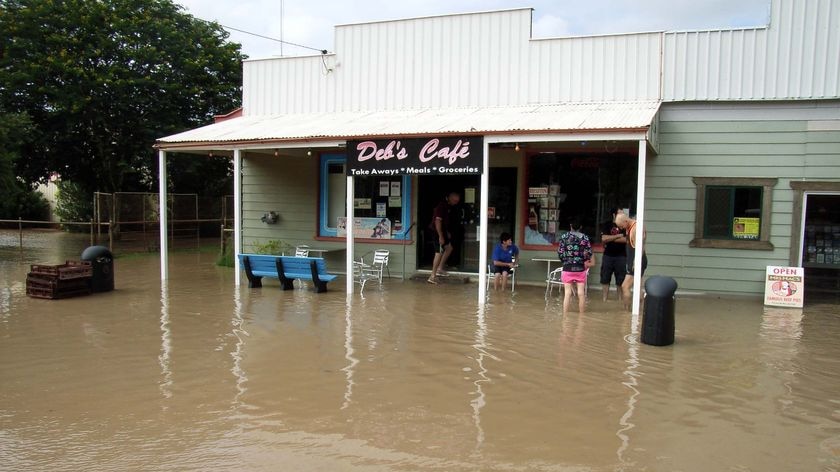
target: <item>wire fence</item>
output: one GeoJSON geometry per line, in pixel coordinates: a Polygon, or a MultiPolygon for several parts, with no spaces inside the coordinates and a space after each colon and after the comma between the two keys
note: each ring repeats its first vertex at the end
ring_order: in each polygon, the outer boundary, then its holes
{"type": "MultiPolygon", "coordinates": [[[[159,196],[155,193],[124,192],[112,193],[98,193],[94,194],[94,217],[89,221],[58,221],[11,219],[0,219],[0,228],[5,230],[0,238],[0,247],[16,246],[22,251],[26,249],[28,244],[33,247],[37,246],[40,234],[47,230],[74,233],[79,240],[84,235],[90,245],[104,245],[113,251],[117,249],[123,252],[154,252],[160,250],[159,196]]],[[[193,194],[172,194],[167,205],[169,216],[167,230],[169,245],[174,248],[198,247],[211,241],[219,241],[220,252],[224,253],[229,230],[233,225],[233,196],[215,197],[204,197],[193,194]]]]}

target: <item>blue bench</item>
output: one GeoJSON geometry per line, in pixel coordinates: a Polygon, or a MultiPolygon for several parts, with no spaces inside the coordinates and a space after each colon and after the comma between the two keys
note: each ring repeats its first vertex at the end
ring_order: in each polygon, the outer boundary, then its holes
{"type": "Polygon", "coordinates": [[[294,289],[293,280],[297,279],[304,280],[312,280],[317,293],[327,292],[327,283],[334,280],[338,276],[326,273],[326,266],[324,258],[283,256],[252,254],[240,254],[241,267],[245,270],[249,283],[250,288],[262,287],[261,279],[265,277],[278,278],[282,285],[283,290],[294,289]]]}

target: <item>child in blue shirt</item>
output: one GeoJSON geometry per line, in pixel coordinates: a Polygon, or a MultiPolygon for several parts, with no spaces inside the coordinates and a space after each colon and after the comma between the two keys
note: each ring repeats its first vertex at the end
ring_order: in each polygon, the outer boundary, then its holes
{"type": "Polygon", "coordinates": [[[511,272],[516,266],[514,259],[519,253],[519,248],[513,244],[511,235],[504,231],[500,236],[500,242],[494,249],[492,255],[492,268],[494,273],[497,274],[494,278],[494,289],[498,291],[500,283],[502,291],[506,289],[507,282],[511,272]]]}

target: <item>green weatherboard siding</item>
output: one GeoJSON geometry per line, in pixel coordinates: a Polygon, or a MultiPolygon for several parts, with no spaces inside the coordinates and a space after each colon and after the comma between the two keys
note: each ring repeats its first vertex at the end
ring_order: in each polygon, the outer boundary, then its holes
{"type": "Polygon", "coordinates": [[[764,274],[766,265],[788,265],[792,222],[800,215],[793,215],[793,195],[789,181],[807,179],[840,181],[840,131],[808,131],[808,120],[801,117],[809,113],[807,104],[792,111],[790,105],[780,106],[765,104],[749,104],[763,108],[760,114],[773,119],[764,121],[754,116],[746,120],[736,107],[730,104],[694,110],[690,113],[671,114],[668,107],[679,107],[664,103],[660,128],[660,153],[649,161],[646,199],[647,213],[648,252],[650,256],[649,274],[661,274],[675,277],[683,290],[762,295],[764,274]],[[763,216],[771,218],[770,240],[773,250],[692,248],[688,245],[694,237],[696,187],[692,181],[693,177],[728,177],[777,178],[771,208],[763,216]],[[786,114],[795,114],[797,119],[783,120],[786,114]],[[720,119],[728,113],[732,114],[732,119],[720,119]]]}

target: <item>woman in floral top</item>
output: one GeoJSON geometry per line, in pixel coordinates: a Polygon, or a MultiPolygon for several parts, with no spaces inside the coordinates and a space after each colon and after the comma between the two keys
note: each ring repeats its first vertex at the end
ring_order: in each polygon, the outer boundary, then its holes
{"type": "Polygon", "coordinates": [[[581,226],[579,220],[571,220],[570,225],[570,231],[562,234],[559,239],[558,255],[563,265],[561,280],[564,285],[564,296],[563,309],[564,313],[568,311],[570,305],[573,285],[577,288],[579,310],[582,314],[585,310],[585,287],[587,280],[587,271],[594,263],[592,248],[588,236],[580,232],[581,226]]]}

